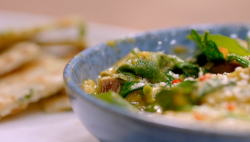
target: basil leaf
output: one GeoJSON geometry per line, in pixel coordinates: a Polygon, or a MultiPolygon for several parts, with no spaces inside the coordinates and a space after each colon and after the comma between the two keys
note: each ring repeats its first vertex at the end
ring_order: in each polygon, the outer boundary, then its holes
{"type": "Polygon", "coordinates": [[[229,53],[233,53],[241,56],[246,56],[250,55],[250,52],[245,48],[239,44],[236,40],[229,37],[217,34],[213,34],[215,35],[210,35],[209,34],[208,39],[214,41],[218,47],[222,47],[227,48],[229,53]]]}
{"type": "MultiPolygon", "coordinates": [[[[248,50],[239,44],[237,40],[234,39],[223,35],[215,34],[209,34],[207,38],[207,40],[212,40],[217,46],[218,47],[223,47],[227,49],[229,53],[232,53],[243,56],[247,56],[250,55],[250,51],[248,51],[248,50]]],[[[187,34],[187,38],[195,41],[199,47],[202,47],[201,42],[204,37],[204,36],[201,35],[201,36],[194,30],[192,28],[190,36],[189,34],[188,36],[187,34]]],[[[249,38],[247,35],[246,41],[247,39],[248,47],[249,47],[249,38]]],[[[249,49],[250,50],[250,48],[247,49],[249,49]]]]}
{"type": "Polygon", "coordinates": [[[223,55],[219,50],[217,46],[213,41],[208,39],[209,32],[207,32],[209,31],[205,32],[204,39],[204,45],[206,49],[205,51],[204,51],[209,60],[212,62],[218,63],[219,62],[224,62],[225,60],[223,55]]]}
{"type": "Polygon", "coordinates": [[[224,62],[225,60],[223,55],[219,50],[215,42],[211,40],[208,39],[209,31],[205,32],[204,37],[204,41],[202,41],[202,39],[200,35],[194,30],[192,28],[191,33],[191,37],[203,51],[206,56],[208,60],[208,61],[216,63],[220,62],[224,62]]]}
{"type": "Polygon", "coordinates": [[[203,49],[201,50],[205,50],[205,49],[203,45],[201,36],[193,29],[191,29],[191,33],[190,36],[188,36],[189,39],[194,40],[199,47],[203,49]]]}

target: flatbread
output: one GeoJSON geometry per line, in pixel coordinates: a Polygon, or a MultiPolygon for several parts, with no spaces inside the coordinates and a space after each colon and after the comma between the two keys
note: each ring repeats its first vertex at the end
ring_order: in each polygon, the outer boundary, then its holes
{"type": "Polygon", "coordinates": [[[1,53],[0,56],[0,76],[13,70],[18,68],[23,65],[29,62],[30,62],[36,58],[40,52],[41,51],[39,46],[36,44],[32,42],[21,42],[11,47],[7,50],[1,53]]]}
{"type": "Polygon", "coordinates": [[[63,111],[67,111],[72,110],[71,104],[69,99],[65,91],[65,89],[62,90],[55,95],[52,96],[48,98],[46,98],[42,100],[41,99],[41,104],[44,111],[48,113],[51,113],[63,111]]]}
{"type": "Polygon", "coordinates": [[[29,64],[24,66],[19,69],[4,76],[0,78],[0,118],[10,114],[18,112],[26,108],[29,103],[36,102],[41,99],[52,95],[56,93],[61,90],[64,86],[63,77],[63,70],[67,62],[67,60],[60,59],[55,57],[43,56],[29,64]]]}
{"type": "MultiPolygon", "coordinates": [[[[85,47],[84,40],[85,30],[85,26],[82,21],[79,17],[70,16],[68,17],[63,17],[59,19],[54,20],[50,22],[44,23],[42,25],[42,23],[34,27],[30,27],[24,28],[26,27],[20,28],[7,28],[7,30],[5,31],[1,31],[0,46],[0,50],[5,49],[16,43],[24,41],[32,40],[33,42],[33,38],[44,32],[55,30],[61,30],[66,29],[71,27],[75,27],[80,31],[76,40],[73,44],[78,46],[79,48],[84,49],[85,47]]],[[[54,40],[48,43],[42,43],[45,44],[54,44],[58,45],[58,42],[57,42],[54,40]]],[[[68,44],[72,45],[72,43],[73,42],[68,43],[69,42],[63,42],[63,44],[68,44]]]]}

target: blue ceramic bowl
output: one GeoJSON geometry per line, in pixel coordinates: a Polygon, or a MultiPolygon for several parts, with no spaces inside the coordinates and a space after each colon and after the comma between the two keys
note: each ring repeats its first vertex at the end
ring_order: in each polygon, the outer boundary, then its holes
{"type": "Polygon", "coordinates": [[[79,87],[83,80],[87,79],[91,79],[95,80],[101,72],[109,67],[136,47],[145,51],[162,51],[168,54],[174,54],[173,49],[176,45],[182,45],[189,48],[188,52],[185,56],[191,56],[194,50],[195,43],[186,38],[192,28],[202,33],[208,30],[212,33],[217,33],[229,36],[238,37],[244,39],[249,29],[248,25],[233,24],[229,25],[200,25],[152,31],[129,36],[115,41],[115,45],[111,47],[110,44],[103,43],[83,51],[72,59],[65,68],[64,73],[64,78],[66,86],[66,91],[70,98],[74,112],[75,112],[85,127],[96,137],[103,142],[185,142],[189,141],[194,142],[241,142],[250,141],[250,137],[249,133],[229,132],[200,128],[178,124],[173,120],[163,124],[152,121],[152,118],[145,116],[148,114],[139,114],[120,107],[111,105],[88,94],[79,87]]]}

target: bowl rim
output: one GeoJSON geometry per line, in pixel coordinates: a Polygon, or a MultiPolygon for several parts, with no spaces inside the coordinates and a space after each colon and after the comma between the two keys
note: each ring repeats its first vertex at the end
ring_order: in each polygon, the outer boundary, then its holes
{"type": "MultiPolygon", "coordinates": [[[[127,117],[136,121],[140,121],[151,125],[155,125],[155,126],[164,128],[168,127],[172,129],[177,129],[180,131],[186,131],[194,133],[203,133],[215,135],[221,135],[229,137],[246,137],[250,138],[249,132],[247,133],[235,131],[223,131],[216,129],[205,129],[201,127],[195,127],[181,126],[175,123],[161,123],[153,121],[147,117],[143,117],[143,116],[151,114],[146,112],[140,113],[139,114],[130,110],[120,107],[114,107],[114,105],[105,102],[87,93],[79,87],[79,84],[76,84],[71,78],[73,74],[72,69],[77,62],[76,58],[81,57],[83,57],[95,51],[96,48],[100,48],[100,44],[101,45],[107,44],[104,42],[88,48],[82,51],[71,59],[67,64],[64,69],[63,74],[64,81],[66,86],[68,87],[78,95],[81,99],[85,99],[93,105],[97,106],[104,110],[112,111],[114,113],[127,117]]],[[[198,29],[205,30],[205,28],[219,27],[230,26],[244,26],[249,28],[250,27],[248,23],[222,23],[218,24],[214,23],[207,23],[203,24],[195,24],[186,26],[182,26],[163,28],[139,32],[128,34],[120,38],[113,40],[123,40],[129,38],[134,38],[142,36],[148,34],[156,34],[163,31],[165,32],[169,32],[172,30],[176,30],[189,29],[193,28],[198,29]]]]}

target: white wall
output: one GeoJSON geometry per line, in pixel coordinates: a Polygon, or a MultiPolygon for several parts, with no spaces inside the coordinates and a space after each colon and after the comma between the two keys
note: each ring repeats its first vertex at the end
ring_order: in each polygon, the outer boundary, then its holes
{"type": "Polygon", "coordinates": [[[0,0],[0,10],[11,10],[29,12],[52,15],[59,16],[73,14],[79,14],[87,20],[135,28],[142,29],[149,29],[163,27],[177,26],[198,23],[217,22],[250,22],[250,0],[0,0]]]}

